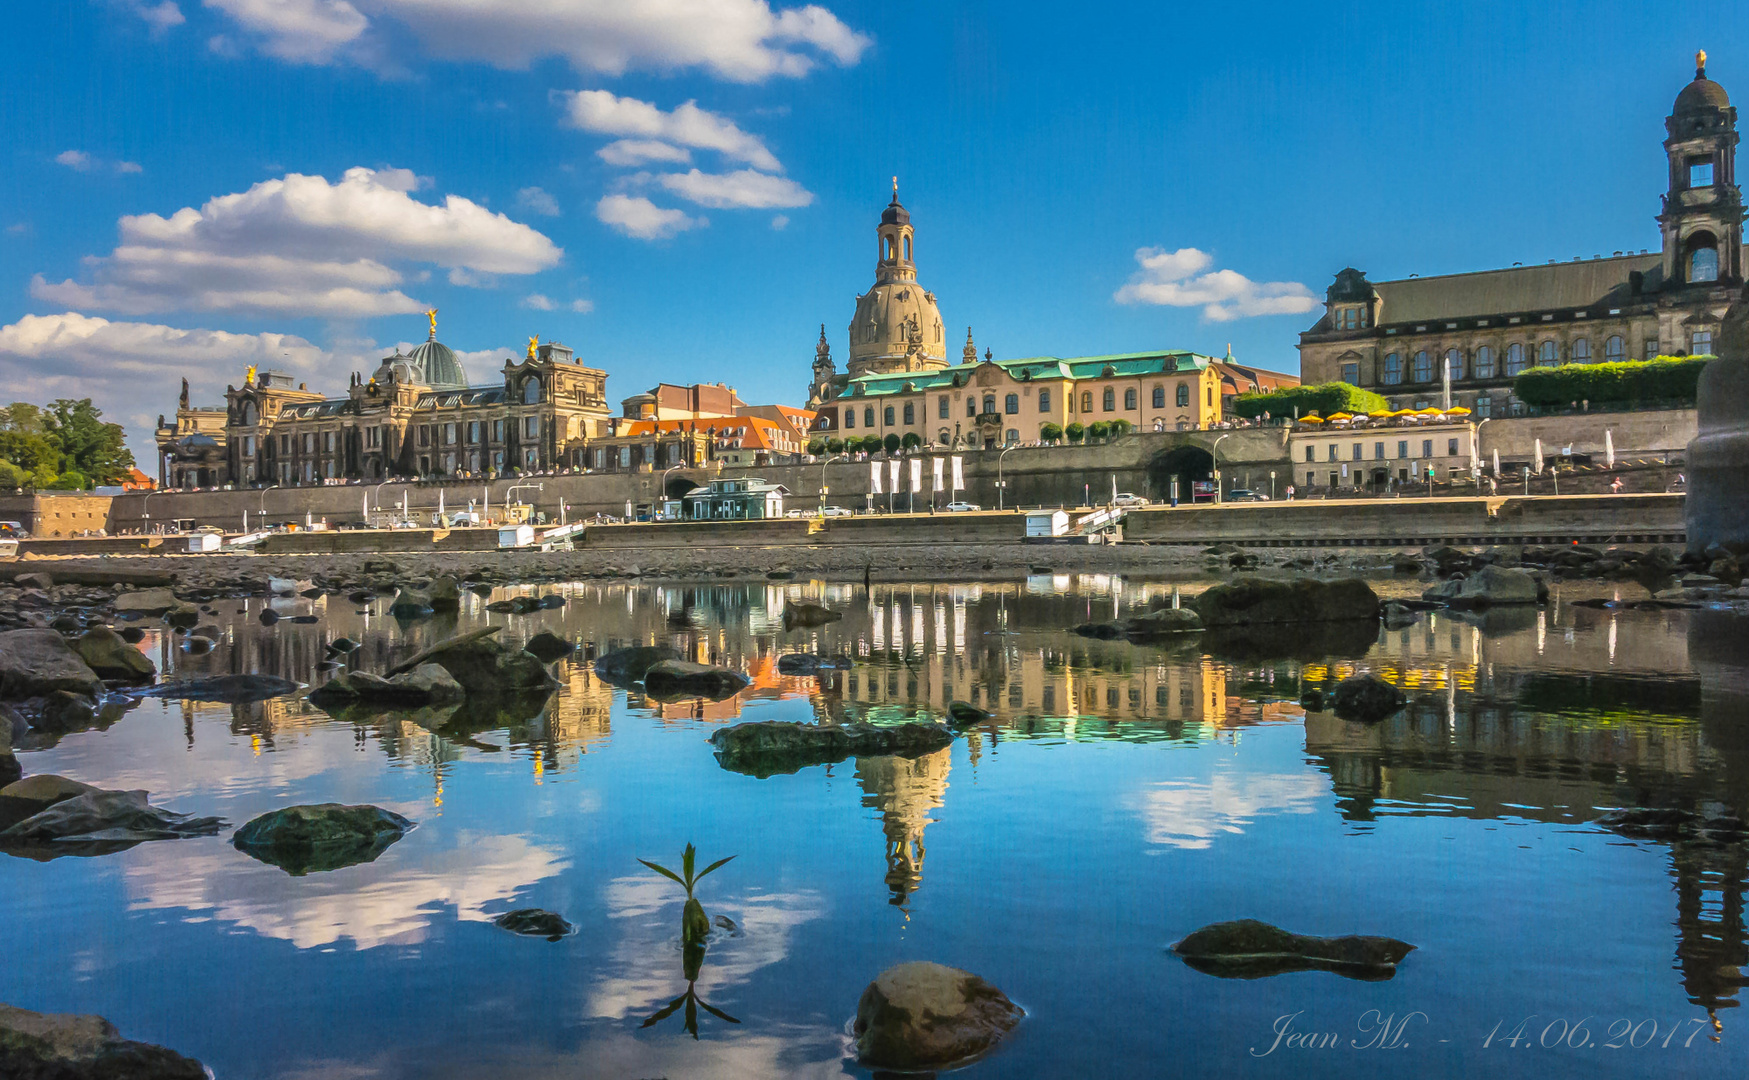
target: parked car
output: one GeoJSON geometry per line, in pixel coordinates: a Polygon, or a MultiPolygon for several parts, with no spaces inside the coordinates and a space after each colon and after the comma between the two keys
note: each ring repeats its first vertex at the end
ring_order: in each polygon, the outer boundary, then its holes
{"type": "Polygon", "coordinates": [[[1149,505],[1149,500],[1130,492],[1123,492],[1116,495],[1112,503],[1118,507],[1136,507],[1149,505]]]}
{"type": "Polygon", "coordinates": [[[979,511],[981,508],[979,505],[961,501],[955,501],[946,505],[945,510],[950,513],[979,511]]]}
{"type": "Polygon", "coordinates": [[[853,511],[842,507],[829,505],[821,507],[820,512],[822,517],[837,517],[852,516],[853,511]]]}
{"type": "Polygon", "coordinates": [[[1233,489],[1226,495],[1225,500],[1231,502],[1258,501],[1269,501],[1268,496],[1249,489],[1233,489]]]}
{"type": "Polygon", "coordinates": [[[22,523],[17,521],[0,521],[0,537],[15,539],[29,539],[29,534],[22,523]]]}

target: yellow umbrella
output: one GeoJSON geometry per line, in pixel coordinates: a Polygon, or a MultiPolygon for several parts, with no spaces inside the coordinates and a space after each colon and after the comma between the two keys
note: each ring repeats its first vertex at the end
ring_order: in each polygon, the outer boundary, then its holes
{"type": "Polygon", "coordinates": [[[1324,420],[1314,414],[1310,414],[1299,418],[1299,423],[1304,423],[1319,424],[1324,423],[1324,420]]]}
{"type": "Polygon", "coordinates": [[[1441,410],[1433,407],[1429,407],[1417,411],[1416,415],[1428,416],[1429,415],[1436,416],[1441,414],[1441,410]]]}
{"type": "Polygon", "coordinates": [[[1370,418],[1383,419],[1391,418],[1397,414],[1390,410],[1379,410],[1367,414],[1370,418]]]}
{"type": "Polygon", "coordinates": [[[1401,409],[1395,411],[1390,414],[1394,417],[1400,417],[1417,415],[1413,409],[1401,409]]]}
{"type": "Polygon", "coordinates": [[[1445,411],[1446,415],[1457,416],[1471,415],[1471,410],[1465,407],[1457,406],[1445,411]]]}
{"type": "Polygon", "coordinates": [[[1352,414],[1344,412],[1338,412],[1327,418],[1330,422],[1344,421],[1352,419],[1352,414]]]}

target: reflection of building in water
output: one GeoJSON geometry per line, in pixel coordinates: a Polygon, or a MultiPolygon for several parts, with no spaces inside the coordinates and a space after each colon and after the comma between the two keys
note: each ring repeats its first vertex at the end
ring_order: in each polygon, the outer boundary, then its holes
{"type": "Polygon", "coordinates": [[[923,841],[925,827],[934,821],[930,813],[943,804],[951,762],[951,748],[946,748],[913,760],[894,756],[865,757],[856,759],[856,778],[864,793],[861,805],[880,811],[886,846],[887,873],[884,878],[891,892],[889,902],[901,906],[921,884],[925,849],[923,841]]]}

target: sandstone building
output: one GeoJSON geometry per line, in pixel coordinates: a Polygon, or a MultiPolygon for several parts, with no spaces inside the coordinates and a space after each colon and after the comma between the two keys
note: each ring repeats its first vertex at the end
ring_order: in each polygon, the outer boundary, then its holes
{"type": "Polygon", "coordinates": [[[1396,410],[1441,404],[1448,372],[1453,405],[1469,406],[1479,418],[1524,414],[1526,407],[1512,396],[1513,379],[1530,367],[1711,354],[1725,310],[1744,293],[1743,201],[1735,180],[1736,112],[1723,88],[1705,76],[1705,53],[1700,53],[1694,80],[1680,92],[1665,123],[1668,184],[1659,216],[1662,250],[1480,272],[1374,282],[1354,267],[1342,270],[1328,289],[1325,315],[1300,337],[1301,375],[1309,383],[1344,381],[1384,394],[1396,410]]]}

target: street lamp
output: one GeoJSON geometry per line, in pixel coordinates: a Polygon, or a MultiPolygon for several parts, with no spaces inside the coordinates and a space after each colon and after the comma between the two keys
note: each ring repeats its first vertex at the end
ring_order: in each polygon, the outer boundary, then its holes
{"type": "Polygon", "coordinates": [[[821,462],[821,475],[819,487],[819,512],[822,517],[826,503],[825,499],[828,491],[826,484],[826,467],[833,462],[845,459],[845,455],[837,454],[829,457],[821,462]]]}
{"type": "Polygon", "coordinates": [[[155,491],[148,491],[142,501],[143,532],[150,535],[151,529],[151,524],[149,512],[149,500],[152,495],[159,493],[155,491]]]}
{"type": "Polygon", "coordinates": [[[1273,503],[1275,496],[1275,484],[1277,473],[1272,469],[1269,474],[1270,480],[1270,498],[1273,503]]]}
{"type": "Polygon", "coordinates": [[[1003,478],[1003,460],[1008,452],[1018,448],[1018,444],[1013,444],[1000,451],[998,459],[998,478],[997,482],[999,503],[999,512],[1005,508],[1004,496],[1005,482],[1003,478]]]}
{"type": "MultiPolygon", "coordinates": [[[[391,479],[386,479],[374,486],[373,493],[374,497],[375,509],[380,514],[380,492],[381,488],[392,481],[391,479]]],[[[367,526],[370,523],[366,522],[367,526]]]]}
{"type": "MultiPolygon", "coordinates": [[[[1231,433],[1218,436],[1211,447],[1211,461],[1215,492],[1215,502],[1218,506],[1222,501],[1221,478],[1218,462],[1218,446],[1226,438],[1231,437],[1231,433]]],[[[1194,504],[1194,491],[1192,500],[1194,504]]]]}
{"type": "Polygon", "coordinates": [[[668,474],[678,468],[683,467],[683,462],[671,466],[664,470],[661,477],[658,494],[660,498],[652,501],[658,502],[666,500],[666,481],[668,474]]]}

